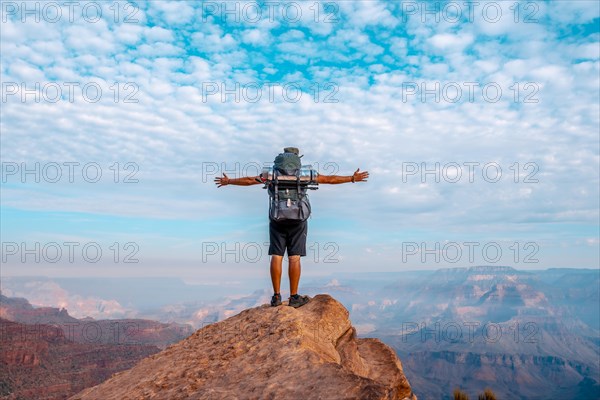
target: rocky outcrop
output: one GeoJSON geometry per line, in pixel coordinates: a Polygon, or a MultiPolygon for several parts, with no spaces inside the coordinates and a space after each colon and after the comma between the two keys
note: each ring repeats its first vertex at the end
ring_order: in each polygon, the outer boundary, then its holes
{"type": "Polygon", "coordinates": [[[107,381],[73,396],[71,400],[107,399],[279,399],[334,399],[389,400],[416,399],[402,369],[401,363],[392,349],[377,339],[359,339],[349,319],[349,313],[339,302],[327,295],[317,295],[306,305],[297,309],[285,306],[273,307],[266,305],[246,310],[228,319],[202,328],[186,339],[162,351],[143,360],[131,369],[117,374],[107,381]]]}

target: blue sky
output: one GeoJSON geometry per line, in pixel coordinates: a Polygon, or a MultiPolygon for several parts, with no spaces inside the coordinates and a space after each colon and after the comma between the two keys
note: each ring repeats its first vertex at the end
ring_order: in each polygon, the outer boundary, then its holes
{"type": "Polygon", "coordinates": [[[283,147],[294,144],[323,173],[351,174],[358,167],[371,173],[369,183],[322,187],[311,195],[313,216],[309,223],[309,254],[304,263],[307,275],[344,271],[389,271],[496,263],[526,269],[557,267],[599,267],[599,6],[597,1],[443,3],[363,1],[270,3],[242,2],[212,2],[155,1],[131,3],[88,2],[72,10],[43,2],[27,15],[18,3],[2,2],[2,118],[1,122],[3,275],[77,276],[178,276],[194,282],[214,282],[266,273],[267,196],[260,186],[216,188],[211,182],[218,171],[238,176],[272,160],[283,147]],[[65,252],[65,242],[98,243],[104,254],[98,263],[86,261],[76,250],[74,262],[36,262],[31,255],[21,259],[22,243],[28,249],[55,243],[65,252]],[[133,253],[137,263],[123,263],[124,255],[133,253]],[[498,261],[492,252],[499,248],[503,255],[498,261]]]}

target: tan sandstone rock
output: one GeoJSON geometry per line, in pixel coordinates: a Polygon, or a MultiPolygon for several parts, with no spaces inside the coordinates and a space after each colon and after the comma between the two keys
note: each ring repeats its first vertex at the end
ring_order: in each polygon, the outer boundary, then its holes
{"type": "Polygon", "coordinates": [[[272,307],[266,305],[246,310],[223,321],[206,326],[180,342],[139,362],[134,368],[117,374],[105,382],[73,396],[71,400],[110,399],[120,400],[133,399],[206,399],[225,400],[234,399],[369,400],[416,399],[402,370],[401,364],[394,351],[377,339],[358,339],[349,319],[349,313],[340,303],[328,295],[317,295],[306,305],[297,309],[288,306],[272,307]]]}

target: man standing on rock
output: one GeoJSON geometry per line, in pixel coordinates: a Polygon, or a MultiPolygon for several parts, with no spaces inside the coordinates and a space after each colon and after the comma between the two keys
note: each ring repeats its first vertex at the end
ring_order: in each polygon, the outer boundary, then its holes
{"type": "MultiPolygon", "coordinates": [[[[307,219],[310,214],[310,206],[306,192],[306,182],[300,179],[302,167],[298,148],[292,147],[287,147],[275,158],[272,176],[268,173],[253,177],[229,178],[224,172],[222,177],[215,178],[215,183],[218,187],[229,185],[248,186],[262,184],[268,184],[271,199],[269,232],[270,236],[269,256],[271,254],[270,271],[274,294],[271,300],[271,306],[278,306],[282,304],[280,290],[283,257],[286,250],[288,255],[288,270],[290,282],[290,296],[288,305],[297,308],[309,302],[309,297],[297,295],[301,271],[300,257],[306,256],[307,219]]],[[[334,184],[364,182],[370,176],[367,171],[360,172],[358,168],[351,176],[325,175],[320,175],[313,171],[309,171],[311,183],[322,184],[334,184]]]]}

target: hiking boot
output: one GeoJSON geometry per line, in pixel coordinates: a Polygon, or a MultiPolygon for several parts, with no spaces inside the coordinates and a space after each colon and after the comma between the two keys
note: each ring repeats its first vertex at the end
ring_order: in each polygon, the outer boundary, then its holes
{"type": "Polygon", "coordinates": [[[297,294],[295,295],[290,296],[288,305],[295,308],[302,307],[300,306],[304,305],[310,301],[310,298],[307,296],[301,296],[297,294]]]}
{"type": "Polygon", "coordinates": [[[273,308],[282,304],[281,294],[277,293],[272,296],[271,303],[270,303],[273,308]]]}

